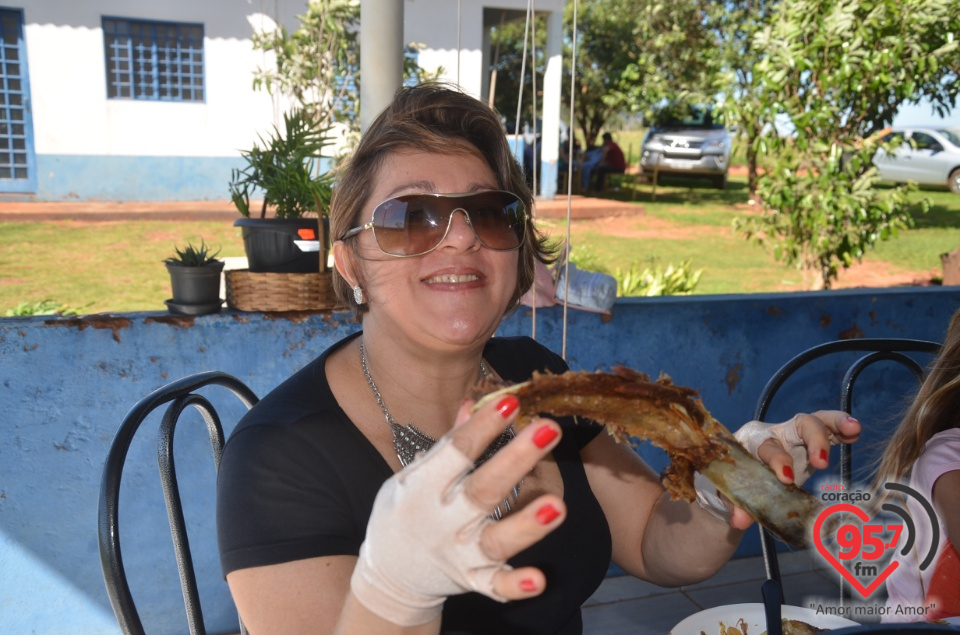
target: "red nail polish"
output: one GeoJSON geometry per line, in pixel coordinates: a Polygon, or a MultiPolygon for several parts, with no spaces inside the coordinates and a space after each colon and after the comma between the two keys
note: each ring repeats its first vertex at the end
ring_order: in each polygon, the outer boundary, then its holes
{"type": "Polygon", "coordinates": [[[534,433],[533,441],[536,446],[542,449],[551,443],[557,436],[558,432],[549,426],[545,425],[534,433]]]}
{"type": "Polygon", "coordinates": [[[517,397],[510,395],[501,400],[496,406],[497,410],[503,418],[507,418],[519,408],[520,403],[517,397]]]}
{"type": "Polygon", "coordinates": [[[791,467],[789,466],[784,466],[783,471],[784,476],[785,476],[791,480],[794,480],[794,473],[791,467]]]}
{"type": "Polygon", "coordinates": [[[546,504],[536,511],[536,516],[537,520],[540,524],[545,525],[549,524],[561,514],[556,508],[549,504],[546,504]]]}
{"type": "Polygon", "coordinates": [[[828,461],[828,453],[826,449],[821,449],[820,454],[820,459],[825,462],[828,461]]]}
{"type": "Polygon", "coordinates": [[[525,592],[532,592],[537,590],[537,585],[535,581],[531,579],[523,579],[520,583],[520,589],[525,592]]]}

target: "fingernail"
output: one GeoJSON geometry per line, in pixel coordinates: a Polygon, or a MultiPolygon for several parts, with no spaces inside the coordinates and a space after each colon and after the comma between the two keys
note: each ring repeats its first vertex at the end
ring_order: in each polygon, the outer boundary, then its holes
{"type": "Polygon", "coordinates": [[[784,466],[783,471],[784,476],[791,480],[794,480],[794,474],[793,469],[789,466],[784,466]]]}
{"type": "Polygon", "coordinates": [[[533,439],[534,444],[539,448],[543,448],[550,444],[557,436],[558,432],[546,424],[535,432],[533,439]]]}
{"type": "Polygon", "coordinates": [[[536,517],[538,522],[543,525],[547,525],[557,518],[561,514],[558,510],[550,504],[546,504],[536,511],[536,517]]]}
{"type": "Polygon", "coordinates": [[[503,418],[507,418],[515,412],[519,407],[520,403],[517,397],[510,395],[501,400],[496,406],[497,410],[503,418]]]}
{"type": "Polygon", "coordinates": [[[846,418],[847,421],[855,423],[860,423],[859,420],[851,415],[848,415],[846,418]]]}
{"type": "Polygon", "coordinates": [[[537,585],[535,581],[531,579],[524,579],[520,581],[520,589],[525,592],[532,592],[537,590],[537,585]]]}
{"type": "Polygon", "coordinates": [[[825,462],[828,461],[828,453],[826,449],[821,449],[820,453],[819,455],[821,460],[825,462]]]}

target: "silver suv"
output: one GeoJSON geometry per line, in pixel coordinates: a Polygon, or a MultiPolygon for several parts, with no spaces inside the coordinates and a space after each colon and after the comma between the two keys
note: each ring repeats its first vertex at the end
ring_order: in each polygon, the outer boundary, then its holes
{"type": "Polygon", "coordinates": [[[643,139],[641,150],[640,169],[646,175],[669,176],[679,176],[709,178],[715,187],[725,190],[727,186],[727,177],[732,141],[729,133],[722,124],[714,122],[711,109],[704,107],[692,107],[686,116],[681,117],[673,110],[665,110],[656,120],[643,139]]]}

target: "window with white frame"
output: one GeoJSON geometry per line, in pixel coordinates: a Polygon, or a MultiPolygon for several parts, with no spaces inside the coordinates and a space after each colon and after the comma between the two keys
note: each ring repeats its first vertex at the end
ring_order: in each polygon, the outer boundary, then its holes
{"type": "Polygon", "coordinates": [[[106,61],[107,95],[109,99],[121,99],[204,102],[204,77],[203,24],[195,24],[137,20],[104,17],[102,21],[106,61]]]}

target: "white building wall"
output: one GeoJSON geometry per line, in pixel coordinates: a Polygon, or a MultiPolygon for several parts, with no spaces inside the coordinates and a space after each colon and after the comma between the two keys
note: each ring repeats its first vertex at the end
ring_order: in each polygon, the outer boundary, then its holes
{"type": "MultiPolygon", "coordinates": [[[[279,121],[282,108],[265,92],[252,89],[253,71],[265,63],[263,54],[254,51],[250,39],[254,28],[267,27],[275,20],[294,30],[308,0],[8,0],[7,8],[23,10],[32,107],[34,151],[36,155],[37,191],[24,196],[41,200],[81,199],[124,200],[227,199],[230,169],[243,165],[238,154],[279,121]],[[102,16],[203,24],[205,99],[203,103],[107,99],[105,59],[101,22],[102,16]]],[[[447,81],[456,82],[476,97],[485,97],[486,79],[484,8],[525,12],[528,0],[404,0],[404,42],[422,42],[427,48],[420,54],[420,65],[429,70],[442,66],[447,81]]],[[[565,0],[536,0],[537,12],[562,12],[565,0]]]]}
{"type": "MultiPolygon", "coordinates": [[[[485,100],[489,89],[489,52],[484,49],[489,46],[488,25],[484,25],[484,11],[488,9],[503,10],[525,14],[528,8],[528,0],[405,0],[405,40],[423,43],[428,47],[420,52],[419,60],[420,66],[430,72],[443,68],[442,79],[458,85],[466,92],[485,100]]],[[[543,91],[543,103],[537,103],[538,111],[542,113],[544,134],[541,155],[539,196],[550,200],[556,195],[560,100],[560,58],[562,35],[562,18],[565,0],[536,0],[532,6],[538,14],[548,13],[548,68],[546,82],[543,77],[538,78],[538,91],[543,91]]]]}
{"type": "Polygon", "coordinates": [[[136,156],[236,156],[239,148],[245,148],[275,121],[272,99],[265,92],[252,90],[252,72],[263,63],[263,54],[254,51],[249,37],[255,25],[274,23],[268,15],[278,15],[285,23],[296,25],[295,16],[304,11],[304,2],[283,2],[279,0],[166,0],[162,3],[148,0],[109,0],[77,2],[73,0],[33,0],[24,6],[25,32],[29,61],[36,149],[37,154],[136,156]],[[172,102],[107,99],[105,60],[101,20],[103,16],[204,24],[204,60],[205,102],[172,102]]]}

